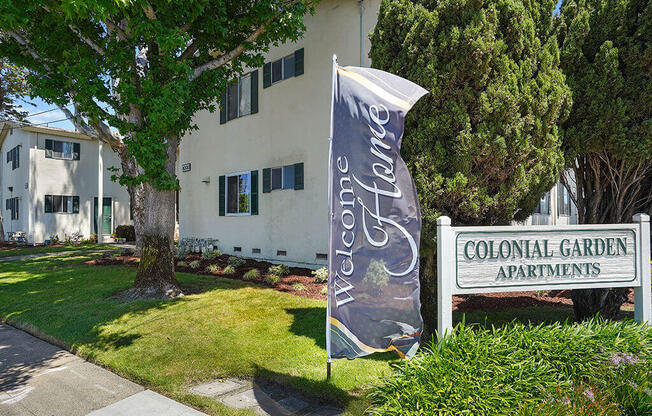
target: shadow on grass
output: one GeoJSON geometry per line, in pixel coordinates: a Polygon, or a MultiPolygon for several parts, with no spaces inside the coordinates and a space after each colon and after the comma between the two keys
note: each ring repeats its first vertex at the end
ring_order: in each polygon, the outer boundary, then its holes
{"type": "MultiPolygon", "coordinates": [[[[296,335],[312,338],[315,342],[315,344],[325,349],[326,342],[325,337],[326,307],[310,307],[308,308],[295,308],[285,309],[288,314],[292,315],[293,319],[292,323],[290,327],[290,332],[296,335]]],[[[398,356],[392,352],[386,353],[378,353],[358,358],[364,360],[387,361],[396,360],[398,356]]]]}

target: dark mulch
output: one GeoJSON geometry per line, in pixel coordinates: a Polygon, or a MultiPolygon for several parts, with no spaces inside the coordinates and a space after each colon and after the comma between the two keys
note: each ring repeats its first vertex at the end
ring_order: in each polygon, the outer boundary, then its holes
{"type": "MultiPolygon", "coordinates": [[[[555,290],[557,291],[533,292],[506,292],[469,295],[459,295],[453,296],[453,308],[458,311],[465,312],[472,312],[478,310],[499,310],[507,308],[525,308],[535,306],[572,306],[572,301],[570,297],[571,290],[555,290]]],[[[233,275],[224,275],[222,271],[228,264],[227,262],[230,255],[222,255],[213,260],[201,259],[201,255],[192,253],[186,259],[175,259],[175,270],[179,272],[199,274],[241,280],[244,274],[252,269],[258,269],[263,278],[268,268],[274,264],[253,259],[245,259],[245,264],[237,268],[233,275]],[[199,260],[201,265],[197,269],[176,266],[177,262],[182,260],[189,264],[192,260],[199,260]],[[210,264],[216,264],[220,270],[212,273],[205,270],[210,264]]],[[[294,267],[290,267],[290,274],[281,278],[280,282],[272,287],[279,291],[314,299],[326,300],[326,296],[320,293],[324,283],[316,283],[311,273],[313,269],[294,267]],[[296,291],[293,286],[298,283],[302,284],[306,290],[296,291]]],[[[138,266],[139,257],[123,256],[112,257],[106,253],[104,257],[87,261],[86,264],[101,266],[116,265],[138,266]]],[[[625,305],[633,306],[633,292],[630,288],[629,298],[625,305]]],[[[263,283],[261,278],[257,283],[263,283]]]]}
{"type": "Polygon", "coordinates": [[[61,247],[65,245],[66,244],[62,243],[51,245],[39,244],[19,245],[15,242],[14,241],[10,242],[0,242],[0,250],[6,250],[20,248],[31,247],[29,248],[36,247],[61,247]]]}

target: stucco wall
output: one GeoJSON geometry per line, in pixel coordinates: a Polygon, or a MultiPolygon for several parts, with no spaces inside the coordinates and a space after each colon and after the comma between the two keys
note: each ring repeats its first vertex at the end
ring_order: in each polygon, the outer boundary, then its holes
{"type": "Polygon", "coordinates": [[[28,227],[28,220],[29,202],[27,185],[29,180],[29,142],[30,134],[18,129],[13,129],[8,132],[2,145],[2,151],[0,157],[1,168],[0,169],[0,188],[2,216],[5,234],[11,231],[25,231],[28,227]],[[11,220],[11,211],[6,210],[6,199],[16,197],[20,198],[19,209],[19,220],[11,220]],[[20,163],[19,168],[12,170],[12,164],[7,162],[7,152],[20,144],[20,163]],[[13,192],[9,191],[8,187],[13,187],[13,192]]]}
{"type": "MultiPolygon", "coordinates": [[[[332,55],[337,54],[340,65],[360,65],[360,47],[359,2],[352,0],[325,1],[318,4],[315,15],[305,18],[307,30],[303,38],[296,42],[273,47],[267,55],[266,61],[273,61],[304,47],[304,74],[284,80],[263,89],[263,70],[259,68],[259,112],[219,125],[219,113],[199,112],[194,119],[200,129],[184,137],[180,147],[179,164],[191,163],[191,172],[180,172],[180,238],[217,238],[222,252],[235,253],[233,247],[241,247],[240,255],[289,263],[326,264],[325,260],[317,260],[316,253],[327,253],[327,169],[332,55]],[[218,216],[218,177],[232,172],[259,170],[259,215],[243,216],[218,216]],[[262,193],[262,169],[304,162],[304,190],[276,190],[269,193],[262,193]],[[287,251],[287,256],[277,256],[277,250],[287,251]],[[210,177],[210,183],[201,182],[204,177],[210,177]],[[251,253],[254,248],[261,249],[260,254],[251,253]]],[[[369,50],[368,32],[374,28],[380,1],[366,0],[363,5],[364,56],[369,50]]]]}

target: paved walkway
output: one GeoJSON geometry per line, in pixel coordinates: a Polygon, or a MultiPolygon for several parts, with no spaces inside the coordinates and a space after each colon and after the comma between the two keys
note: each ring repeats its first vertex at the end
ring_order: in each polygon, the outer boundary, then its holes
{"type": "Polygon", "coordinates": [[[142,387],[50,344],[9,326],[0,323],[0,416],[81,416],[85,415],[100,416],[207,416],[202,413],[142,387]]]}

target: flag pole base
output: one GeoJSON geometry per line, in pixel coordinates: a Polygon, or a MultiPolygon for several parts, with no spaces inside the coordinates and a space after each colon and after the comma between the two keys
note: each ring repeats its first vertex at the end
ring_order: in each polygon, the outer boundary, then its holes
{"type": "Polygon", "coordinates": [[[327,362],[327,381],[330,380],[331,376],[331,363],[330,358],[327,362]]]}

